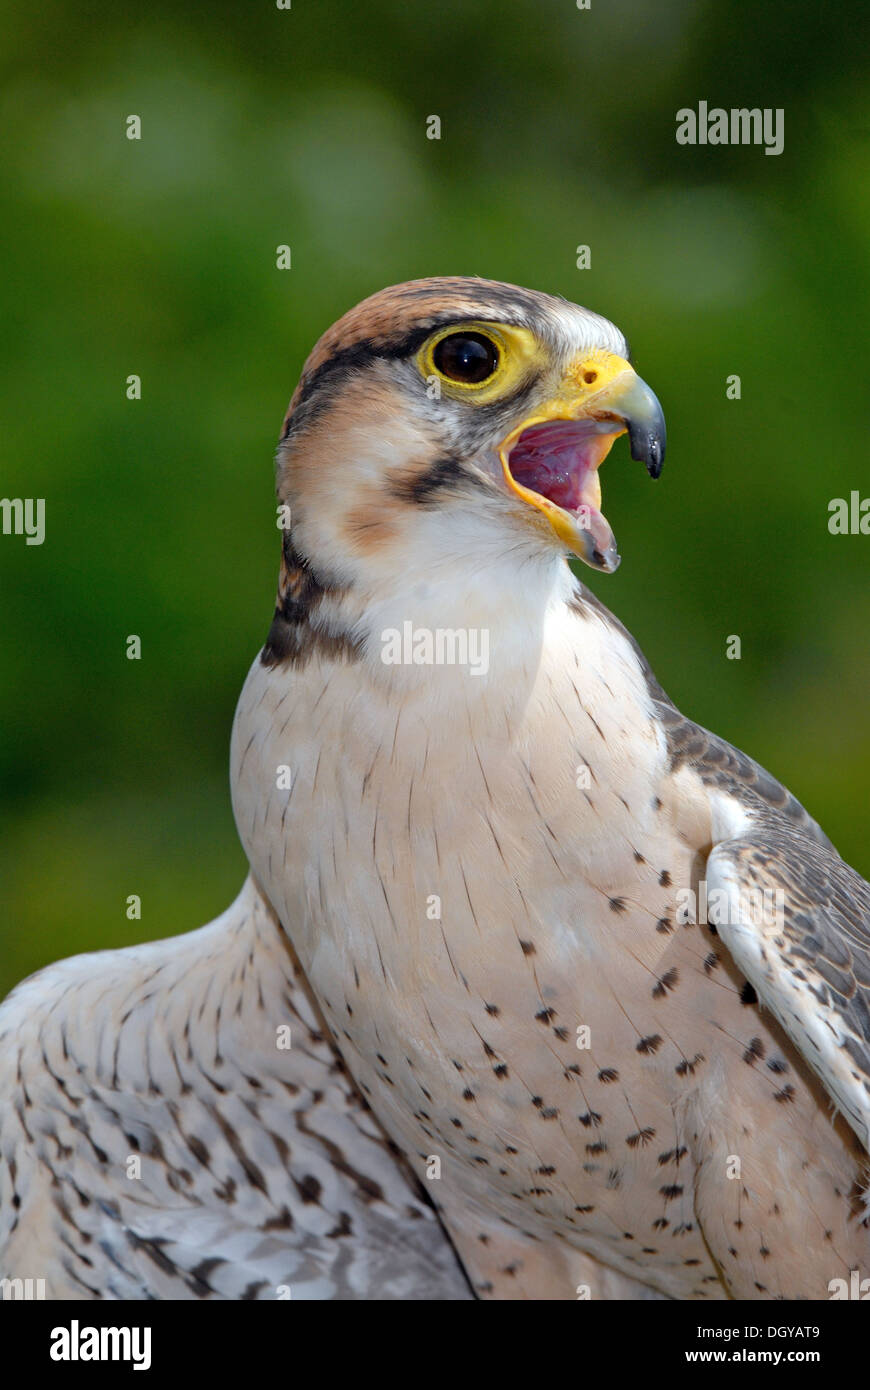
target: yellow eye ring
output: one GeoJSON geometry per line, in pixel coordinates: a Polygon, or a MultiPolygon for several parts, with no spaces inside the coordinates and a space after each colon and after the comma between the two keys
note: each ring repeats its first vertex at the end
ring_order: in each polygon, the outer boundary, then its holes
{"type": "Polygon", "coordinates": [[[419,358],[420,369],[427,378],[434,377],[460,392],[471,391],[491,384],[503,363],[506,347],[488,325],[476,323],[450,325],[433,336],[424,346],[419,358]]]}
{"type": "Polygon", "coordinates": [[[416,359],[418,368],[427,382],[435,381],[444,395],[481,403],[496,399],[507,389],[519,382],[536,363],[542,365],[544,358],[542,346],[530,329],[481,321],[468,321],[450,324],[433,333],[420,350],[416,359]]]}

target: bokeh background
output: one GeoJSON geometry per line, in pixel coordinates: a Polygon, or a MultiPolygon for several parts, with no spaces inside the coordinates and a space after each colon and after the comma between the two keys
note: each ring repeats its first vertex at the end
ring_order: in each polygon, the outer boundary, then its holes
{"type": "Polygon", "coordinates": [[[671,446],[662,482],[652,485],[620,444],[605,468],[606,505],[624,560],[615,577],[583,576],[638,636],[666,689],[686,711],[757,757],[804,799],[848,859],[869,875],[870,537],[829,535],[829,499],[870,490],[870,361],[868,327],[870,92],[866,7],[843,0],[594,0],[588,12],[571,0],[293,0],[289,11],[259,2],[152,0],[144,7],[3,2],[1,306],[2,495],[46,498],[48,535],[42,548],[0,536],[0,754],[3,866],[0,875],[0,991],[56,956],[173,933],[202,923],[227,905],[246,869],[232,823],[226,768],[234,701],[270,622],[278,560],[271,457],[285,406],[311,343],[348,306],[384,284],[436,273],[480,274],[557,292],[613,317],[629,336],[637,365],[665,403],[671,446]],[[785,149],[677,146],[675,112],[698,104],[785,108],[785,149]],[[128,374],[142,376],[143,400],[125,400],[128,374]],[[727,374],[742,376],[742,400],[725,399],[727,374]],[[128,114],[142,117],[142,141],[124,138],[128,114]],[[276,246],[292,246],[292,270],[275,269],[276,246]],[[129,893],[142,895],[142,921],[125,918],[129,893]],[[142,661],[125,659],[129,633],[142,637],[142,661]],[[725,659],[728,635],[742,637],[742,660],[725,659]],[[576,269],[576,245],[591,246],[591,269],[576,269]],[[428,115],[441,116],[442,140],[426,139],[428,115]]]}

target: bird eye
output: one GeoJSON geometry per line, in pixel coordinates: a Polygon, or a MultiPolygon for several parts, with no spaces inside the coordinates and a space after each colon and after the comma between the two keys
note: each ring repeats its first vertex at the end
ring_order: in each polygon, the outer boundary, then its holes
{"type": "Polygon", "coordinates": [[[473,332],[458,332],[442,338],[435,347],[432,360],[438,371],[449,380],[467,384],[480,384],[493,375],[499,362],[499,354],[496,345],[485,335],[473,332]]]}

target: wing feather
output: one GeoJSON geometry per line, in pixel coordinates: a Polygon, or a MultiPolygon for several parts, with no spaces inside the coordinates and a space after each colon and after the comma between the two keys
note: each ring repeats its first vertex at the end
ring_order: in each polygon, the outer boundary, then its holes
{"type": "Polygon", "coordinates": [[[870,886],[829,847],[776,816],[755,818],[746,834],[717,844],[708,857],[706,876],[711,904],[715,889],[722,894],[719,910],[709,913],[726,948],[818,1076],[865,1146],[870,1149],[870,886]]]}
{"type": "Polygon", "coordinates": [[[49,967],[18,987],[0,1008],[0,1277],[45,1280],[47,1298],[273,1299],[289,1294],[294,1299],[463,1299],[471,1296],[467,1282],[439,1220],[350,1081],[306,989],[301,971],[268,904],[250,878],[235,904],[215,922],[189,935],[144,946],[73,958],[49,967]],[[290,1025],[290,1048],[276,1047],[276,1028],[290,1025]]]}

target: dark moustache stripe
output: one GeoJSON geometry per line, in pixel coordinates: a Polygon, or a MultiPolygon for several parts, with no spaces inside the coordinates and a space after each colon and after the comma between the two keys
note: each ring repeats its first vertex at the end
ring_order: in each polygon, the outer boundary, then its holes
{"type": "Polygon", "coordinates": [[[421,505],[437,500],[441,493],[452,488],[468,485],[485,489],[486,485],[463,467],[456,458],[446,457],[438,460],[423,472],[415,476],[400,479],[394,482],[390,490],[392,495],[396,500],[421,505]]]}

